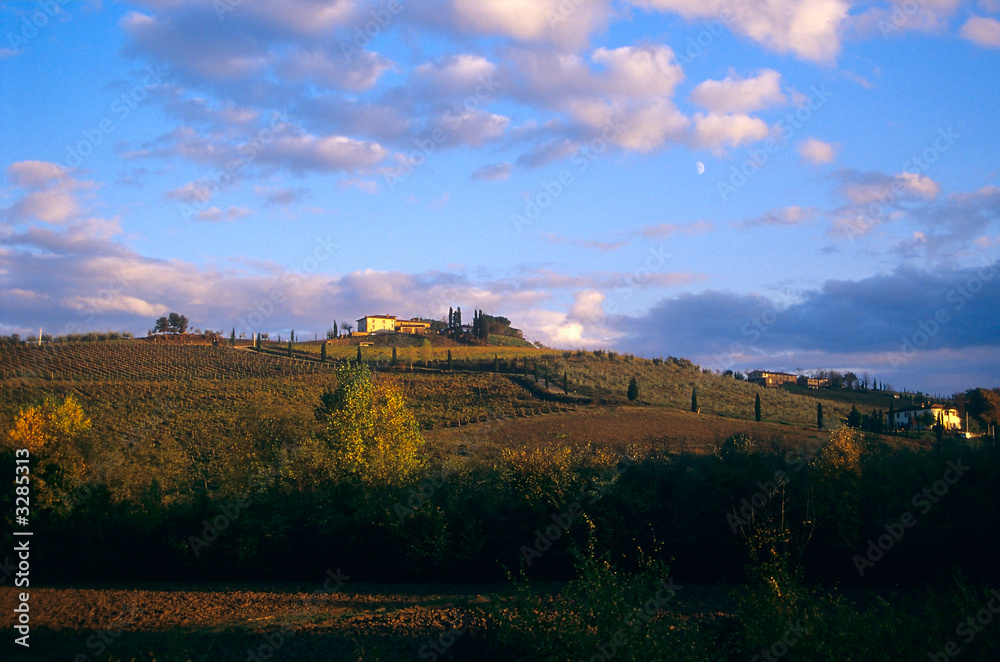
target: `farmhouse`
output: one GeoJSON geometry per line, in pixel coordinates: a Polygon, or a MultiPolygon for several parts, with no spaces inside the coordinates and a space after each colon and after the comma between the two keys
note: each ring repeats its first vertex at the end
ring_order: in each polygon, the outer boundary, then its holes
{"type": "Polygon", "coordinates": [[[812,378],[804,376],[799,376],[797,380],[798,385],[813,389],[818,389],[828,385],[828,380],[826,379],[812,378]]]}
{"type": "Polygon", "coordinates": [[[902,428],[919,430],[930,427],[940,420],[946,430],[956,430],[961,428],[961,420],[956,409],[937,404],[926,406],[920,406],[910,407],[894,411],[894,420],[890,422],[897,429],[902,428]],[[925,414],[929,414],[931,423],[925,424],[928,418],[925,414]]]}
{"type": "Polygon", "coordinates": [[[419,333],[426,333],[430,327],[430,323],[416,318],[408,320],[402,320],[389,314],[385,315],[369,315],[357,320],[357,330],[354,335],[371,335],[377,333],[395,332],[412,334],[419,333]]]}
{"type": "Polygon", "coordinates": [[[766,387],[777,386],[788,383],[796,384],[799,376],[788,373],[759,370],[754,370],[748,374],[747,381],[753,383],[766,387]]]}

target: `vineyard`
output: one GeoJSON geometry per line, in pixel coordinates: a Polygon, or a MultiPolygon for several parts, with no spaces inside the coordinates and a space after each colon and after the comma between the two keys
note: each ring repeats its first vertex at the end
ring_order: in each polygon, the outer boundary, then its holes
{"type": "Polygon", "coordinates": [[[201,379],[262,378],[331,372],[331,366],[281,357],[206,345],[185,345],[167,346],[126,340],[97,343],[0,346],[0,384],[8,384],[13,380],[93,382],[145,380],[162,381],[201,379]]]}
{"type": "MultiPolygon", "coordinates": [[[[71,395],[83,401],[88,412],[106,433],[116,438],[129,435],[136,420],[145,422],[172,419],[171,427],[189,429],[188,435],[198,434],[194,421],[206,431],[227,436],[234,426],[233,411],[285,421],[299,421],[289,433],[310,433],[311,411],[323,390],[336,384],[336,358],[328,362],[282,356],[276,353],[200,345],[163,345],[126,341],[118,342],[32,346],[0,346],[0,415],[9,424],[21,407],[39,402],[47,396],[65,397],[71,395]]],[[[498,417],[540,413],[542,404],[526,390],[500,375],[420,371],[379,372],[380,376],[398,382],[419,424],[425,428],[446,427],[498,417]]]]}

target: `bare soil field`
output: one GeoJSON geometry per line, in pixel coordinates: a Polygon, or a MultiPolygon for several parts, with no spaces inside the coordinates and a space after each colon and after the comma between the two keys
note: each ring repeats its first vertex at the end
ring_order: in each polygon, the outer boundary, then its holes
{"type": "MultiPolygon", "coordinates": [[[[474,615],[475,608],[512,593],[507,585],[398,585],[352,584],[348,579],[341,590],[325,594],[320,581],[315,585],[298,584],[238,585],[139,585],[135,587],[39,588],[31,589],[31,647],[27,650],[13,644],[12,617],[18,591],[11,587],[0,588],[0,623],[5,634],[0,646],[3,660],[140,660],[147,661],[346,660],[470,660],[467,646],[455,645],[483,630],[483,618],[474,615]]],[[[723,617],[729,606],[728,588],[719,586],[684,586],[670,607],[680,614],[723,617]]],[[[532,585],[543,593],[558,590],[557,584],[532,585]]]]}
{"type": "Polygon", "coordinates": [[[621,450],[632,447],[641,452],[712,454],[727,437],[741,433],[766,442],[775,442],[779,448],[804,446],[809,440],[823,441],[829,439],[830,432],[773,423],[748,421],[657,407],[588,407],[566,412],[504,419],[459,427],[425,431],[424,436],[431,444],[447,448],[472,445],[487,442],[500,445],[590,444],[621,450]]]}

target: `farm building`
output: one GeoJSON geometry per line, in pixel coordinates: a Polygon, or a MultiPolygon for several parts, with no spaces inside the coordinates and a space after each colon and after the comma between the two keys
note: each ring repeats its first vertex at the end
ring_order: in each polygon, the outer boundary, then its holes
{"type": "Polygon", "coordinates": [[[797,380],[798,385],[813,389],[818,389],[827,386],[828,380],[826,379],[812,378],[804,376],[799,376],[797,380]]]}
{"type": "Polygon", "coordinates": [[[956,409],[937,404],[926,406],[909,407],[895,411],[893,423],[896,429],[902,428],[919,430],[930,427],[940,419],[946,430],[956,430],[961,428],[961,420],[956,409]],[[933,421],[929,425],[925,425],[920,419],[927,420],[925,414],[929,414],[933,421]]]}
{"type": "Polygon", "coordinates": [[[747,381],[753,383],[766,387],[777,386],[788,383],[796,384],[799,376],[788,373],[759,370],[754,370],[748,374],[747,381]]]}
{"type": "Polygon", "coordinates": [[[369,315],[357,320],[357,330],[354,335],[369,335],[377,333],[395,332],[412,334],[428,332],[431,323],[415,318],[408,320],[403,320],[391,315],[369,315]]]}

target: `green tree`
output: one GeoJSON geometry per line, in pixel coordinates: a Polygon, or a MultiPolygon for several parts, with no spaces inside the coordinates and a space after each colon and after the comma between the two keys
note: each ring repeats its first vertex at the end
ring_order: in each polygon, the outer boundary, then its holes
{"type": "Polygon", "coordinates": [[[755,399],[754,411],[755,413],[755,420],[760,423],[761,419],[761,401],[759,393],[757,393],[755,399]]]}
{"type": "Polygon", "coordinates": [[[691,411],[697,413],[699,412],[699,407],[698,402],[697,391],[696,387],[693,387],[691,397],[691,411]]]}
{"type": "Polygon", "coordinates": [[[563,389],[566,394],[568,394],[569,393],[568,388],[568,377],[567,372],[564,371],[563,380],[563,389]]]}
{"type": "Polygon", "coordinates": [[[397,353],[397,349],[394,345],[392,348],[392,353],[390,363],[391,366],[396,366],[398,363],[397,353]]]}
{"type": "Polygon", "coordinates": [[[448,349],[447,352],[447,370],[450,371],[452,370],[453,364],[452,358],[452,354],[450,349],[448,349]]]}
{"type": "Polygon", "coordinates": [[[287,346],[287,355],[290,359],[291,358],[293,354],[292,342],[293,341],[289,340],[287,346]]]}
{"type": "Polygon", "coordinates": [[[494,373],[499,373],[500,371],[498,355],[496,354],[495,353],[493,365],[493,369],[494,373]]]}
{"type": "Polygon", "coordinates": [[[356,360],[357,365],[362,363],[362,355],[360,343],[357,347],[356,360]]]}
{"type": "Polygon", "coordinates": [[[847,423],[849,427],[854,428],[860,428],[862,423],[862,416],[857,409],[855,405],[852,405],[852,409],[848,416],[847,423]]]}
{"type": "Polygon", "coordinates": [[[291,330],[290,341],[294,343],[295,337],[294,329],[291,330]]]}
{"type": "Polygon", "coordinates": [[[627,393],[627,397],[629,401],[635,401],[639,396],[639,387],[637,379],[633,376],[630,381],[628,385],[627,393]]]}
{"type": "Polygon", "coordinates": [[[823,429],[823,410],[821,402],[817,402],[817,429],[823,429]]]}
{"type": "Polygon", "coordinates": [[[327,363],[327,344],[325,340],[321,345],[320,358],[321,363],[327,363]]]}
{"type": "Polygon", "coordinates": [[[423,441],[417,423],[398,388],[385,380],[377,384],[366,364],[356,363],[343,366],[337,370],[337,388],[325,391],[315,412],[317,418],[326,425],[321,437],[331,451],[334,475],[343,480],[374,486],[397,486],[405,484],[422,465],[423,441]]]}
{"type": "Polygon", "coordinates": [[[256,351],[260,351],[261,349],[261,336],[258,332],[254,337],[254,347],[256,351]]]}
{"type": "Polygon", "coordinates": [[[896,431],[895,413],[894,406],[894,402],[890,400],[888,416],[887,417],[887,430],[890,435],[894,435],[896,431]]]}
{"type": "Polygon", "coordinates": [[[236,342],[236,338],[235,327],[233,327],[230,338],[230,344],[231,346],[235,346],[236,342]]]}

